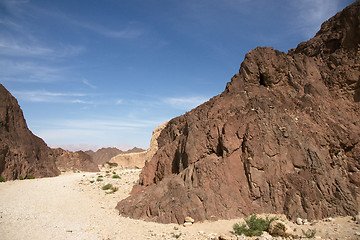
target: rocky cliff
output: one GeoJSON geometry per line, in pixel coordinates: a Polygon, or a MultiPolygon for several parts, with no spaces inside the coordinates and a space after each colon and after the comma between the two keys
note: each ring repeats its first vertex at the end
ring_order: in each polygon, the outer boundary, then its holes
{"type": "Polygon", "coordinates": [[[21,176],[25,178],[31,175],[37,177],[55,176],[60,173],[55,164],[55,159],[51,150],[42,139],[34,135],[28,128],[21,109],[16,99],[0,84],[0,175],[8,180],[18,179],[21,176]]]}
{"type": "Polygon", "coordinates": [[[145,163],[150,161],[158,149],[158,139],[161,132],[165,127],[167,123],[164,123],[159,126],[153,131],[149,149],[145,151],[137,152],[126,153],[120,154],[112,158],[109,162],[113,164],[117,167],[124,168],[143,168],[145,165],[145,163]]]}
{"type": "Polygon", "coordinates": [[[122,215],[148,220],[167,223],[172,222],[183,223],[186,216],[192,216],[196,221],[238,217],[255,213],[284,213],[290,218],[300,217],[310,219],[316,219],[337,215],[352,215],[359,211],[360,181],[360,1],[357,1],[324,23],[314,38],[285,53],[269,48],[256,48],[247,54],[238,73],[228,83],[224,92],[186,114],[171,120],[161,132],[158,140],[159,148],[150,162],[146,164],[141,174],[139,184],[134,188],[131,196],[117,204],[117,208],[122,215]]]}

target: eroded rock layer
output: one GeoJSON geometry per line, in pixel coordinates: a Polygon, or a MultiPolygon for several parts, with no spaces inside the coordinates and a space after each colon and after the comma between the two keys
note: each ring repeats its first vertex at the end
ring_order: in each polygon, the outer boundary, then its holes
{"type": "Polygon", "coordinates": [[[141,174],[139,184],[134,188],[131,196],[117,204],[117,208],[122,215],[153,221],[166,223],[171,222],[183,223],[186,216],[192,216],[196,221],[238,217],[255,213],[284,213],[290,218],[317,219],[337,215],[352,215],[359,211],[360,175],[360,1],[357,1],[324,23],[314,38],[285,53],[269,48],[256,48],[247,54],[238,73],[228,83],[224,92],[186,114],[171,120],[161,132],[158,140],[159,148],[150,162],[146,164],[141,174]]]}

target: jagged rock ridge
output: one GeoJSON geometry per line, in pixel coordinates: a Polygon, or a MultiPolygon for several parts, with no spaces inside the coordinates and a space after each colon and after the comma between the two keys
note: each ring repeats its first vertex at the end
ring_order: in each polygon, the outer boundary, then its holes
{"type": "Polygon", "coordinates": [[[0,84],[0,175],[8,180],[17,179],[21,176],[25,178],[29,175],[32,175],[36,177],[55,176],[60,173],[55,164],[55,159],[51,150],[42,139],[34,135],[28,128],[21,109],[16,99],[0,84]]]}
{"type": "Polygon", "coordinates": [[[134,188],[131,196],[117,204],[117,208],[122,215],[153,221],[166,223],[171,222],[183,223],[186,216],[192,216],[196,221],[238,217],[255,213],[284,213],[290,218],[317,219],[337,215],[353,215],[359,211],[360,159],[360,1],[356,1],[323,24],[320,30],[313,39],[302,43],[286,54],[271,48],[256,48],[247,54],[238,73],[228,83],[224,92],[186,114],[171,120],[160,134],[158,139],[159,149],[150,162],[146,164],[141,174],[139,184],[134,188]]]}

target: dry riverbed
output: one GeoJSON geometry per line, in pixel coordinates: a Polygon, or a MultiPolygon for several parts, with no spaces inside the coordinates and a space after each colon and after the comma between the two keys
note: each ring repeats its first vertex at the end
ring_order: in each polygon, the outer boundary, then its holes
{"type": "MultiPolygon", "coordinates": [[[[211,222],[195,223],[191,226],[187,227],[175,224],[160,224],[131,219],[119,216],[115,208],[118,201],[128,196],[133,184],[138,180],[139,170],[114,170],[104,171],[100,173],[65,173],[58,177],[27,180],[19,180],[0,183],[0,194],[1,198],[0,209],[0,240],[17,240],[28,239],[45,240],[49,239],[56,240],[74,239],[79,240],[150,239],[217,239],[221,234],[224,238],[233,239],[248,239],[243,237],[237,237],[231,233],[233,224],[244,221],[242,219],[226,220],[211,222]],[[116,192],[101,189],[106,183],[118,188],[116,192]],[[116,174],[119,178],[112,178],[116,174]]],[[[360,239],[360,225],[355,223],[351,217],[339,217],[331,219],[300,225],[286,221],[286,225],[297,234],[301,235],[301,230],[317,229],[316,239],[360,239]]],[[[272,236],[263,236],[258,239],[270,239],[272,236]]]]}

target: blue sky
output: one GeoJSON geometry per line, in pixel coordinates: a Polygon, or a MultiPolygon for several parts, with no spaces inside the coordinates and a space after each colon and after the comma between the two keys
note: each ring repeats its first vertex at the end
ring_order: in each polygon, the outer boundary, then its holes
{"type": "Polygon", "coordinates": [[[0,81],[18,100],[31,131],[52,146],[62,146],[71,150],[75,146],[82,148],[93,146],[136,146],[145,148],[149,146],[152,131],[160,124],[182,114],[223,91],[230,78],[236,73],[247,52],[258,46],[270,46],[286,52],[302,41],[308,40],[319,30],[321,23],[354,1],[346,0],[300,0],[294,1],[280,0],[276,1],[258,0],[117,0],[63,0],[59,1],[37,0],[0,0],[0,81]]]}

